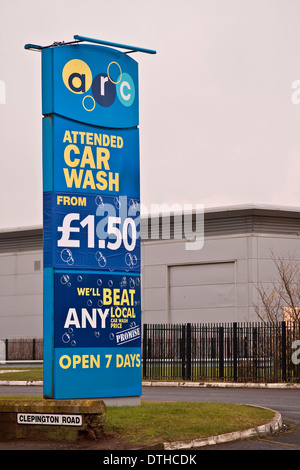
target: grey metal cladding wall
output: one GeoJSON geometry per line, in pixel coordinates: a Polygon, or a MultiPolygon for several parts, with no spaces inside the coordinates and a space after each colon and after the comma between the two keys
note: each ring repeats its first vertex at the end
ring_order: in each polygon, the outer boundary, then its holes
{"type": "Polygon", "coordinates": [[[42,228],[37,229],[23,230],[0,233],[0,335],[2,339],[6,339],[21,337],[29,337],[42,338],[42,271],[43,267],[42,242],[42,228]]]}
{"type": "Polygon", "coordinates": [[[36,229],[22,230],[18,231],[0,232],[0,253],[4,253],[19,252],[31,250],[43,250],[43,231],[41,227],[36,229]]]}
{"type": "MultiPolygon", "coordinates": [[[[234,210],[205,212],[204,217],[204,233],[205,237],[212,236],[218,236],[236,234],[260,233],[271,234],[279,234],[296,235],[300,234],[300,212],[294,211],[290,211],[259,209],[238,209],[234,210]]],[[[183,222],[183,216],[176,216],[172,215],[167,217],[162,215],[154,217],[150,217],[141,220],[141,237],[143,241],[158,239],[168,239],[168,232],[170,239],[177,239],[184,238],[183,222]]],[[[192,230],[196,233],[196,217],[193,213],[192,230]]]]}
{"type": "Polygon", "coordinates": [[[259,217],[255,216],[253,219],[253,231],[257,233],[272,233],[276,234],[277,233],[291,235],[300,235],[300,219],[296,218],[288,217],[259,217]]]}
{"type": "Polygon", "coordinates": [[[183,216],[178,216],[171,215],[169,216],[154,216],[147,218],[141,218],[141,237],[142,241],[148,240],[167,239],[184,239],[183,220],[183,216]]]}

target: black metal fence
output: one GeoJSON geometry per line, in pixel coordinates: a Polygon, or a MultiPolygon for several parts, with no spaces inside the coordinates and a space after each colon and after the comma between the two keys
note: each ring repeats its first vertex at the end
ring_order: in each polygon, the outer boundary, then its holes
{"type": "MultiPolygon", "coordinates": [[[[143,380],[178,380],[207,381],[262,382],[300,382],[300,322],[280,322],[275,324],[253,323],[207,324],[144,324],[142,345],[143,375],[143,380]]],[[[19,360],[43,360],[43,339],[5,339],[0,341],[0,361],[19,360]]]]}
{"type": "Polygon", "coordinates": [[[143,331],[143,380],[149,380],[183,380],[200,381],[269,382],[300,382],[300,323],[282,322],[274,324],[254,323],[210,324],[144,324],[143,331]]]}
{"type": "Polygon", "coordinates": [[[7,361],[30,360],[43,360],[43,339],[34,339],[36,338],[28,339],[18,338],[16,339],[6,339],[0,340],[0,361],[7,361]]]}

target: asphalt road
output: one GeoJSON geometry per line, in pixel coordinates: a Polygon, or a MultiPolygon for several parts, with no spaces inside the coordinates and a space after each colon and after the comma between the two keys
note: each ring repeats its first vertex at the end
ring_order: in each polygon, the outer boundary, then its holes
{"type": "MultiPolygon", "coordinates": [[[[203,450],[300,450],[300,390],[269,389],[197,388],[167,387],[143,387],[143,392],[142,399],[147,400],[216,402],[243,404],[249,404],[267,407],[277,411],[281,414],[283,421],[285,425],[284,430],[270,437],[256,438],[200,448],[203,450]]],[[[17,387],[5,386],[0,386],[0,394],[14,395],[42,395],[42,387],[36,386],[17,387]]]]}

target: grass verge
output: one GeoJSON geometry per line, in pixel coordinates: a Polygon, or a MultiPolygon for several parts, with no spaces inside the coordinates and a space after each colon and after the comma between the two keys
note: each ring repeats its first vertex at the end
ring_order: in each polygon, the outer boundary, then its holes
{"type": "Polygon", "coordinates": [[[8,371],[6,373],[7,367],[6,369],[2,368],[2,370],[0,367],[0,380],[24,381],[42,381],[43,379],[43,367],[35,367],[21,368],[21,367],[16,370],[8,371]]]}
{"type": "MultiPolygon", "coordinates": [[[[107,407],[105,429],[106,433],[119,437],[131,444],[138,445],[152,445],[158,442],[164,442],[182,440],[192,440],[230,432],[239,431],[265,424],[275,416],[272,411],[245,405],[218,403],[176,402],[162,402],[142,401],[141,406],[135,407],[107,407]]],[[[28,381],[43,380],[43,367],[34,367],[12,372],[0,372],[0,380],[24,380],[28,381]]],[[[22,399],[35,400],[44,398],[37,396],[7,396],[1,395],[0,399],[22,399]]]]}
{"type": "MultiPolygon", "coordinates": [[[[230,432],[243,430],[265,424],[273,419],[275,413],[265,409],[244,405],[217,403],[171,402],[162,402],[142,401],[140,406],[107,407],[106,417],[104,430],[108,436],[118,437],[129,444],[145,446],[163,442],[167,442],[198,439],[230,432]]],[[[1,395],[0,399],[6,399],[16,400],[20,399],[33,400],[42,400],[42,396],[7,396],[1,395]]]]}
{"type": "Polygon", "coordinates": [[[273,419],[275,413],[271,411],[246,405],[215,403],[171,402],[152,402],[142,401],[140,407],[107,407],[105,430],[121,437],[129,443],[139,445],[147,445],[159,442],[168,442],[180,440],[192,440],[230,432],[243,430],[265,424],[273,419]]]}

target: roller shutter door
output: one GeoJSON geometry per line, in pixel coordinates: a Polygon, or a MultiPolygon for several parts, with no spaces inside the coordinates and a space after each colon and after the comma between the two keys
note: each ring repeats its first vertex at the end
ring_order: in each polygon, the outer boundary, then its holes
{"type": "Polygon", "coordinates": [[[220,263],[197,264],[174,266],[169,266],[169,306],[171,323],[179,323],[194,322],[198,323],[207,322],[225,322],[230,321],[234,318],[235,302],[235,262],[224,262],[220,263]]]}

